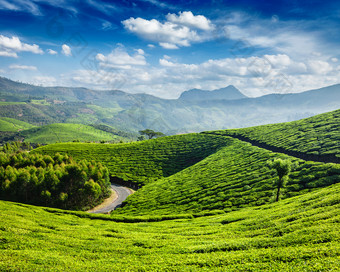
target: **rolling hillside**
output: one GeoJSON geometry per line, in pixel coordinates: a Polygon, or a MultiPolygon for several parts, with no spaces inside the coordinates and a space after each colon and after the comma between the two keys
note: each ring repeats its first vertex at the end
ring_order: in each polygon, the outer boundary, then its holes
{"type": "Polygon", "coordinates": [[[123,208],[116,210],[113,214],[139,215],[154,214],[189,213],[195,213],[214,210],[221,210],[228,211],[249,206],[259,206],[274,200],[275,187],[273,182],[277,178],[276,173],[267,167],[267,161],[275,158],[290,159],[298,165],[290,175],[290,179],[283,198],[306,193],[315,189],[331,185],[340,182],[340,165],[308,162],[253,146],[239,140],[226,137],[227,145],[220,150],[194,165],[166,178],[160,179],[143,187],[127,199],[123,208]]]}
{"type": "Polygon", "coordinates": [[[34,126],[28,123],[11,118],[1,117],[0,118],[0,131],[3,132],[16,132],[20,130],[23,130],[33,128],[34,126]]]}
{"type": "Polygon", "coordinates": [[[246,141],[247,139],[255,142],[267,144],[271,146],[281,148],[288,151],[295,151],[307,154],[318,155],[332,155],[340,159],[340,110],[334,111],[294,122],[268,125],[239,129],[225,130],[205,133],[220,135],[226,135],[236,137],[242,136],[246,141]]]}
{"type": "Polygon", "coordinates": [[[117,142],[123,138],[105,131],[100,130],[93,127],[80,124],[70,124],[62,123],[60,124],[54,124],[42,126],[23,131],[19,135],[23,138],[25,142],[47,144],[59,142],[71,142],[76,140],[79,141],[109,141],[115,141],[117,142]]]}
{"type": "Polygon", "coordinates": [[[105,145],[101,144],[63,143],[50,145],[39,148],[34,151],[45,154],[66,153],[77,159],[91,159],[95,158],[109,168],[111,175],[127,181],[131,181],[138,184],[143,185],[151,182],[160,178],[169,176],[190,166],[210,155],[223,146],[227,144],[227,140],[224,137],[211,135],[189,134],[161,138],[125,144],[109,144],[105,145]]]}
{"type": "Polygon", "coordinates": [[[340,201],[340,183],[332,186],[301,196],[295,197],[276,203],[208,217],[174,220],[150,223],[117,223],[109,220],[115,220],[107,216],[95,216],[85,213],[74,213],[65,211],[0,201],[0,250],[0,271],[92,271],[255,271],[340,271],[340,234],[338,230],[340,201]]]}
{"type": "MultiPolygon", "coordinates": [[[[57,144],[39,148],[34,152],[41,152],[45,154],[52,154],[56,152],[67,153],[78,159],[85,159],[91,157],[95,157],[108,167],[111,175],[127,181],[131,181],[145,186],[132,196],[127,199],[123,208],[114,212],[118,214],[143,215],[151,213],[166,214],[186,212],[193,213],[218,209],[227,211],[244,207],[261,205],[270,202],[273,197],[274,189],[273,181],[277,178],[275,173],[267,167],[267,161],[274,158],[289,159],[296,164],[285,192],[284,198],[306,193],[312,190],[340,182],[339,164],[330,163],[310,162],[293,157],[254,146],[249,143],[227,136],[222,136],[225,132],[215,132],[221,135],[214,135],[203,133],[167,137],[149,141],[121,145],[69,144],[57,144]]],[[[336,115],[331,113],[300,121],[307,127],[311,124],[317,128],[320,134],[327,135],[330,124],[336,122],[336,115]]],[[[304,145],[305,137],[295,138],[295,144],[304,145]]],[[[298,127],[295,123],[289,124],[284,126],[298,127]]],[[[335,131],[336,138],[340,131],[335,131]]]]}

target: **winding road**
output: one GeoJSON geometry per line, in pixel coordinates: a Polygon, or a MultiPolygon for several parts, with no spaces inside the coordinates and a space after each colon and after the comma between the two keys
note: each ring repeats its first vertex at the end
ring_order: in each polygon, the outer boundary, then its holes
{"type": "Polygon", "coordinates": [[[115,184],[111,184],[111,189],[113,189],[116,193],[117,196],[114,201],[108,204],[108,205],[97,210],[92,212],[93,213],[106,213],[110,212],[115,209],[119,207],[126,198],[131,194],[132,194],[131,190],[126,187],[119,185],[115,184]]]}

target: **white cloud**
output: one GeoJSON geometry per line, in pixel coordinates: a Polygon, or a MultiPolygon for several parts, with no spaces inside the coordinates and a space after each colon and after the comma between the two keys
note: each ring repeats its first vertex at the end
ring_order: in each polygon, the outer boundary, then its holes
{"type": "Polygon", "coordinates": [[[64,54],[66,56],[72,56],[72,52],[70,47],[68,45],[64,44],[62,46],[62,54],[64,54]]]}
{"type": "Polygon", "coordinates": [[[192,28],[197,28],[203,30],[211,30],[215,27],[214,26],[209,19],[208,20],[205,16],[199,15],[195,16],[191,11],[187,11],[183,12],[179,12],[179,15],[173,14],[168,14],[166,17],[168,21],[179,25],[183,25],[192,28]]]}
{"type": "Polygon", "coordinates": [[[18,57],[17,53],[20,52],[30,52],[36,54],[43,54],[42,50],[38,45],[34,44],[33,45],[21,42],[19,38],[15,36],[9,37],[3,36],[5,35],[0,35],[0,56],[11,57],[17,58],[18,57]]]}
{"type": "Polygon", "coordinates": [[[103,22],[102,23],[102,30],[109,30],[113,28],[112,22],[111,24],[109,21],[105,21],[103,22]]]}
{"type": "Polygon", "coordinates": [[[34,3],[32,1],[18,0],[13,0],[9,1],[5,0],[0,0],[0,10],[1,10],[22,11],[32,13],[30,14],[37,15],[41,15],[41,13],[38,6],[34,3]]]}
{"type": "Polygon", "coordinates": [[[108,4],[101,1],[87,0],[86,2],[92,7],[93,7],[98,10],[107,15],[112,15],[112,12],[117,10],[117,7],[111,4],[108,4]]]}
{"type": "Polygon", "coordinates": [[[159,43],[160,46],[166,49],[178,49],[179,47],[177,45],[170,43],[159,43]]]}
{"type": "Polygon", "coordinates": [[[40,9],[39,7],[40,3],[67,10],[73,12],[74,14],[78,13],[76,8],[72,6],[72,2],[74,1],[56,0],[4,0],[0,0],[0,10],[7,10],[25,12],[33,14],[31,15],[39,16],[44,15],[40,9]]]}
{"type": "Polygon", "coordinates": [[[55,86],[57,82],[56,78],[51,76],[36,76],[32,78],[34,79],[30,82],[35,85],[50,86],[55,86]]]}
{"type": "Polygon", "coordinates": [[[9,66],[10,69],[25,70],[36,71],[37,69],[37,67],[35,66],[18,65],[17,65],[13,64],[9,66]]]}
{"type": "Polygon", "coordinates": [[[340,76],[340,65],[338,69],[333,67],[334,63],[312,58],[298,61],[286,54],[269,54],[261,56],[254,56],[234,58],[212,59],[196,64],[180,63],[166,55],[159,59],[159,65],[152,66],[145,61],[144,51],[136,49],[134,54],[128,54],[124,48],[119,47],[107,55],[97,54],[97,60],[100,64],[96,71],[86,70],[75,71],[72,75],[65,76],[65,80],[71,85],[82,86],[86,85],[92,88],[103,89],[120,89],[128,92],[139,93],[143,92],[166,98],[177,98],[183,91],[194,88],[200,88],[210,90],[224,87],[231,84],[238,88],[248,96],[259,96],[274,92],[279,93],[288,93],[299,92],[338,83],[340,76]]]}
{"type": "Polygon", "coordinates": [[[331,59],[331,60],[333,63],[338,62],[338,59],[334,57],[332,58],[331,59]]]}
{"type": "Polygon", "coordinates": [[[325,75],[332,71],[333,69],[333,68],[328,62],[317,60],[309,60],[307,64],[308,69],[312,74],[316,74],[325,75]]]}
{"type": "Polygon", "coordinates": [[[223,20],[219,19],[214,22],[218,27],[216,27],[216,36],[220,39],[224,38],[226,41],[235,40],[235,47],[241,47],[242,45],[251,51],[250,54],[259,48],[265,48],[270,50],[275,53],[285,54],[296,59],[323,57],[329,58],[328,53],[333,52],[337,50],[337,45],[331,43],[322,36],[322,31],[316,30],[310,30],[316,23],[320,25],[319,21],[290,21],[277,20],[274,22],[270,19],[263,19],[242,13],[233,13],[230,19],[223,20]]]}
{"type": "Polygon", "coordinates": [[[169,14],[166,16],[167,20],[163,23],[155,19],[149,20],[141,18],[132,18],[122,21],[122,23],[127,30],[143,38],[154,42],[158,42],[161,47],[168,49],[178,49],[179,47],[188,46],[195,42],[202,42],[208,39],[208,35],[205,31],[213,30],[213,25],[208,19],[201,15],[195,16],[190,12],[180,12],[178,16],[174,14],[169,14]]]}
{"type": "Polygon", "coordinates": [[[0,51],[0,56],[7,57],[11,57],[16,58],[18,57],[17,53],[13,52],[4,51],[0,51]]]}
{"type": "Polygon", "coordinates": [[[176,64],[165,59],[160,59],[159,62],[161,66],[169,67],[173,67],[177,65],[176,64]]]}
{"type": "Polygon", "coordinates": [[[151,44],[146,45],[150,48],[155,48],[155,45],[151,44]]]}
{"type": "Polygon", "coordinates": [[[131,68],[131,66],[143,66],[147,64],[144,55],[144,51],[141,49],[137,49],[135,54],[133,55],[129,55],[124,49],[119,47],[114,50],[108,55],[106,56],[102,54],[97,54],[96,59],[99,61],[101,66],[104,67],[118,68],[127,69],[131,68]]]}
{"type": "Polygon", "coordinates": [[[144,50],[140,49],[138,49],[136,50],[139,55],[144,55],[145,54],[144,50]]]}
{"type": "Polygon", "coordinates": [[[52,55],[56,55],[59,53],[51,49],[49,49],[47,50],[48,54],[52,55]]]}

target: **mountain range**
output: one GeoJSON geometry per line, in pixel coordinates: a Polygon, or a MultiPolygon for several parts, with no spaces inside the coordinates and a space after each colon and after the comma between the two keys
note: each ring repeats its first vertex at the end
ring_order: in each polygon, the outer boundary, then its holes
{"type": "Polygon", "coordinates": [[[132,94],[118,90],[101,91],[84,88],[54,87],[42,87],[13,81],[6,78],[0,77],[0,117],[8,117],[27,122],[34,125],[40,125],[58,123],[105,124],[120,130],[136,131],[147,128],[161,131],[167,134],[174,134],[207,130],[246,127],[264,124],[291,121],[322,113],[340,108],[340,84],[314,90],[291,94],[271,94],[255,98],[249,98],[233,86],[211,91],[195,89],[183,92],[178,99],[164,99],[146,94],[132,94]]]}

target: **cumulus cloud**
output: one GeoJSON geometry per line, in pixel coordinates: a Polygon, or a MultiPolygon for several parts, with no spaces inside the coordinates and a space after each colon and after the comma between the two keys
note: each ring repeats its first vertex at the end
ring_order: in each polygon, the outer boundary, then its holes
{"type": "Polygon", "coordinates": [[[55,51],[51,49],[49,49],[47,50],[48,54],[52,55],[56,55],[59,54],[55,51]]]}
{"type": "Polygon", "coordinates": [[[307,64],[308,69],[312,74],[316,74],[325,75],[332,71],[333,69],[333,68],[328,62],[319,60],[309,60],[307,64]]]}
{"type": "Polygon", "coordinates": [[[0,56],[7,57],[11,57],[16,58],[18,57],[17,53],[13,52],[5,51],[0,51],[0,56]]]}
{"type": "Polygon", "coordinates": [[[143,66],[147,64],[144,54],[145,54],[143,50],[141,49],[137,49],[135,54],[131,55],[130,55],[122,48],[118,47],[109,54],[106,56],[102,54],[97,54],[96,58],[100,63],[101,66],[104,67],[118,68],[127,69],[131,68],[131,66],[143,66]]]}
{"type": "Polygon", "coordinates": [[[168,49],[177,49],[184,46],[189,46],[194,42],[201,42],[207,39],[207,35],[204,34],[204,31],[208,31],[213,28],[213,24],[208,19],[201,15],[194,16],[191,12],[180,12],[179,15],[173,14],[169,14],[166,16],[167,20],[163,23],[155,19],[149,20],[141,18],[132,18],[122,21],[122,23],[127,30],[143,38],[154,42],[158,42],[161,47],[168,49]]]}
{"type": "Polygon", "coordinates": [[[21,42],[21,41],[17,36],[7,37],[3,35],[0,35],[0,56],[11,57],[17,58],[18,57],[17,53],[20,52],[30,52],[36,54],[43,54],[42,50],[38,45],[34,44],[33,45],[21,42]]]}
{"type": "Polygon", "coordinates": [[[85,84],[90,87],[100,89],[119,89],[136,93],[144,92],[165,98],[176,98],[185,90],[196,88],[211,90],[221,88],[231,84],[238,88],[245,94],[251,97],[273,93],[291,93],[304,91],[337,83],[340,76],[340,67],[328,57],[328,61],[315,56],[303,61],[297,60],[286,54],[268,54],[260,56],[234,57],[207,60],[200,63],[182,63],[167,55],[160,58],[158,65],[149,65],[145,58],[145,53],[141,48],[128,53],[124,47],[118,47],[108,54],[97,54],[98,68],[94,70],[78,70],[68,76],[69,85],[81,86],[85,84]]]}
{"type": "Polygon", "coordinates": [[[37,69],[37,67],[35,66],[18,65],[17,65],[13,64],[9,66],[10,69],[25,70],[36,71],[37,69]]]}
{"type": "Polygon", "coordinates": [[[64,44],[62,46],[62,54],[64,54],[66,56],[72,56],[72,52],[70,47],[68,45],[64,44]]]}
{"type": "Polygon", "coordinates": [[[206,16],[199,15],[195,16],[191,11],[186,11],[184,12],[179,12],[179,15],[173,14],[168,14],[166,17],[168,21],[174,23],[174,24],[183,25],[191,28],[195,28],[203,30],[212,30],[214,27],[210,20],[205,17],[206,16]]]}

